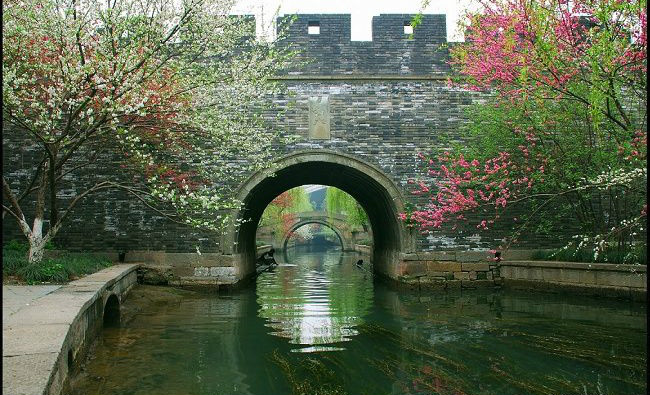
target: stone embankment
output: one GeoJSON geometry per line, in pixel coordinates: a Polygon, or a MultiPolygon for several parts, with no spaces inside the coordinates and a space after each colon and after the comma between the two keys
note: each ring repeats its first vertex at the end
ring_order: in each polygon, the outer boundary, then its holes
{"type": "Polygon", "coordinates": [[[619,264],[585,263],[570,262],[515,260],[502,262],[500,272],[504,282],[508,287],[515,288],[575,292],[589,295],[624,298],[641,301],[646,299],[647,291],[647,265],[619,264]]]}
{"type": "Polygon", "coordinates": [[[647,293],[647,269],[646,265],[589,263],[548,261],[538,261],[530,260],[533,250],[513,250],[504,252],[503,259],[499,262],[494,261],[493,256],[486,251],[444,251],[413,254],[405,254],[396,268],[395,277],[404,285],[410,288],[422,290],[431,289],[452,289],[486,287],[501,287],[556,292],[570,292],[596,296],[613,297],[635,300],[645,300],[647,293]]]}
{"type": "Polygon", "coordinates": [[[65,392],[69,375],[84,358],[88,348],[103,326],[117,324],[120,318],[120,305],[126,294],[137,281],[136,270],[140,264],[118,264],[62,286],[3,286],[3,395],[57,395],[65,392]]]}

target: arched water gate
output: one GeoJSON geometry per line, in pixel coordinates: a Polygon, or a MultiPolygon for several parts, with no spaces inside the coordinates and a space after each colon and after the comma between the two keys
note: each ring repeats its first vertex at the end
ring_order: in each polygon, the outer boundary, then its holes
{"type": "Polygon", "coordinates": [[[237,265],[236,276],[243,279],[254,272],[256,256],[255,236],[258,223],[265,208],[274,198],[288,189],[307,184],[318,184],[336,187],[346,192],[356,199],[366,212],[373,230],[373,244],[372,259],[375,270],[383,274],[393,277],[402,253],[412,249],[413,243],[412,237],[398,218],[398,213],[404,211],[404,200],[399,190],[390,178],[374,166],[352,156],[331,151],[315,150],[294,153],[280,159],[274,163],[274,167],[257,173],[248,179],[239,190],[237,196],[243,203],[242,208],[235,213],[235,217],[245,221],[238,229],[232,228],[226,236],[224,247],[233,249],[225,253],[233,254],[237,265]]]}

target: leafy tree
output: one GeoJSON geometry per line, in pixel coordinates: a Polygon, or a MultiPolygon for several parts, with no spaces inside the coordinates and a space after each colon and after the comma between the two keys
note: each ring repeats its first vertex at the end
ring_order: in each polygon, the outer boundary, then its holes
{"type": "Polygon", "coordinates": [[[277,88],[266,79],[285,65],[290,56],[271,43],[255,40],[250,19],[227,15],[233,4],[231,0],[134,1],[120,0],[101,2],[82,0],[11,0],[3,2],[3,130],[17,138],[23,148],[38,153],[28,179],[3,174],[3,217],[7,214],[14,217],[30,245],[29,262],[41,261],[44,246],[61,230],[67,217],[82,200],[101,190],[120,189],[133,195],[145,206],[175,221],[211,230],[219,230],[228,219],[227,211],[238,206],[226,185],[243,174],[266,165],[268,148],[277,136],[261,126],[263,105],[260,98],[277,88]],[[114,167],[114,178],[92,180],[88,185],[81,185],[77,173],[96,163],[101,167],[114,167]],[[245,158],[237,168],[218,164],[235,158],[245,158]],[[61,193],[74,182],[73,196],[61,193]],[[129,170],[134,177],[120,176],[129,170]]]}
{"type": "Polygon", "coordinates": [[[452,64],[459,73],[456,83],[465,88],[486,92],[486,102],[476,105],[470,115],[470,139],[464,146],[422,157],[426,166],[428,179],[414,181],[418,193],[429,196],[429,205],[401,216],[426,230],[467,217],[470,212],[477,228],[486,230],[516,203],[526,202],[528,208],[518,220],[515,231],[506,246],[534,224],[547,220],[560,229],[573,217],[581,230],[574,243],[579,248],[592,247],[595,257],[611,246],[628,252],[635,243],[645,243],[643,236],[647,214],[647,125],[646,121],[647,53],[646,24],[647,5],[645,1],[590,0],[483,0],[480,12],[468,13],[466,20],[466,42],[452,48],[452,64]],[[570,214],[555,217],[554,212],[570,214]]]}
{"type": "Polygon", "coordinates": [[[347,216],[347,222],[353,227],[359,227],[367,230],[369,221],[365,211],[357,201],[349,194],[337,188],[331,186],[327,188],[325,197],[327,212],[330,214],[342,214],[347,216]]]}
{"type": "MultiPolygon", "coordinates": [[[[277,196],[265,209],[262,215],[259,226],[270,226],[277,237],[281,237],[289,231],[291,226],[295,220],[295,213],[313,211],[313,208],[309,197],[304,188],[300,187],[296,187],[288,190],[277,196]]],[[[303,229],[308,231],[308,228],[303,229]]]]}

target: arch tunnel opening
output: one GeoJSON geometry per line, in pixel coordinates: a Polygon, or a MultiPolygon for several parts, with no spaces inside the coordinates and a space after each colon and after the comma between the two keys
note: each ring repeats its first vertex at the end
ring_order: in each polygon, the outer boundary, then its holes
{"type": "Polygon", "coordinates": [[[306,221],[302,221],[292,227],[287,234],[283,236],[283,240],[281,244],[282,248],[285,252],[288,248],[292,247],[292,240],[295,247],[296,242],[295,239],[305,239],[304,232],[299,232],[302,230],[309,230],[306,234],[313,237],[308,238],[308,243],[303,243],[306,245],[317,246],[321,245],[323,241],[332,243],[328,240],[318,239],[312,236],[325,236],[325,237],[333,235],[336,240],[334,249],[340,249],[342,252],[350,249],[344,238],[339,230],[335,227],[325,222],[314,220],[308,220],[306,221]]]}
{"type": "Polygon", "coordinates": [[[351,195],[363,208],[367,214],[372,232],[372,247],[371,258],[375,270],[391,277],[397,262],[409,243],[408,235],[397,215],[403,210],[403,201],[399,191],[388,177],[373,166],[349,156],[336,153],[309,153],[293,155],[276,162],[275,171],[260,172],[251,178],[240,191],[243,206],[237,216],[243,221],[234,236],[235,253],[240,256],[242,275],[246,276],[255,270],[256,250],[256,231],[265,208],[279,195],[285,191],[303,185],[317,184],[335,187],[351,195]]]}
{"type": "Polygon", "coordinates": [[[271,246],[275,249],[286,252],[287,248],[293,249],[297,248],[307,252],[325,252],[326,250],[357,251],[356,244],[362,244],[365,251],[371,243],[372,232],[367,215],[361,206],[352,196],[337,188],[323,185],[305,185],[285,191],[275,198],[265,209],[260,220],[256,233],[256,246],[271,246]]]}

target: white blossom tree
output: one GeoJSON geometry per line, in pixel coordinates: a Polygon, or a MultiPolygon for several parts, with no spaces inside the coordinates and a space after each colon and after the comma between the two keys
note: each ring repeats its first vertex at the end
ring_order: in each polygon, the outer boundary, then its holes
{"type": "Polygon", "coordinates": [[[102,190],[120,189],[131,194],[142,204],[175,221],[211,230],[221,230],[229,219],[226,213],[239,204],[229,193],[229,182],[268,163],[267,152],[278,135],[263,128],[263,96],[278,88],[267,79],[287,64],[292,55],[272,43],[255,40],[254,25],[249,18],[229,16],[233,0],[111,0],[104,2],[85,0],[8,0],[3,3],[3,131],[38,153],[28,181],[3,174],[3,217],[12,216],[29,242],[29,261],[34,264],[42,259],[44,246],[61,230],[73,209],[88,196],[102,190]],[[133,172],[136,176],[113,179],[94,179],[70,197],[61,193],[62,185],[91,166],[113,166],[115,173],[133,172]],[[237,159],[238,166],[222,166],[218,163],[237,159]],[[103,158],[116,158],[120,160],[99,161],[103,158]]]}

